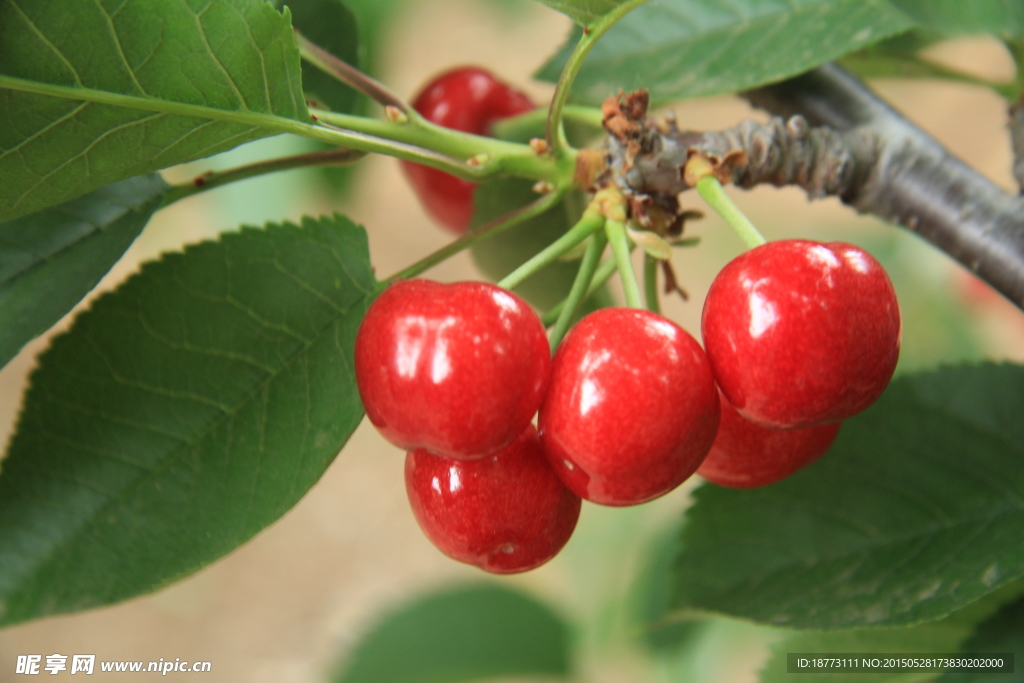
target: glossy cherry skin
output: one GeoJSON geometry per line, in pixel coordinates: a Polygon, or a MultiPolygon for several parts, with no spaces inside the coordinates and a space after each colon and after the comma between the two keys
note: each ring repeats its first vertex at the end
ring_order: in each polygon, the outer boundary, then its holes
{"type": "Polygon", "coordinates": [[[893,287],[881,264],[861,248],[841,242],[823,243],[806,240],[781,240],[756,247],[730,262],[713,281],[705,302],[702,319],[703,341],[716,379],[725,397],[748,419],[767,427],[782,429],[810,426],[843,420],[864,410],[880,396],[892,377],[898,359],[901,336],[900,312],[893,287]]]}
{"type": "Polygon", "coordinates": [[[579,517],[582,500],[564,486],[551,469],[543,453],[536,430],[531,424],[511,445],[485,458],[469,461],[444,458],[420,449],[407,453],[405,468],[406,488],[413,512],[424,533],[443,553],[456,560],[477,566],[489,572],[503,574],[522,572],[538,567],[553,558],[569,540],[579,517]]]}
{"type": "Polygon", "coordinates": [[[719,420],[718,395],[706,356],[694,338],[665,317],[643,310],[607,307],[585,317],[568,334],[556,352],[548,392],[538,417],[543,444],[553,469],[572,491],[590,501],[612,507],[645,503],[672,490],[694,473],[713,443],[719,420]]]}
{"type": "Polygon", "coordinates": [[[720,394],[721,418],[717,435],[710,452],[698,469],[697,474],[709,481],[722,486],[734,488],[754,488],[776,483],[817,460],[830,448],[838,433],[841,423],[834,423],[798,429],[776,430],[762,427],[745,418],[720,394]]]}
{"type": "MultiPolygon", "coordinates": [[[[446,72],[430,82],[413,101],[413,108],[431,122],[444,127],[483,136],[490,134],[491,125],[496,121],[527,112],[536,107],[527,96],[498,79],[488,71],[479,68],[463,67],[446,72]]],[[[473,195],[477,185],[430,167],[402,161],[402,167],[425,209],[438,223],[456,233],[462,233],[468,228],[473,212],[473,195]]]]}
{"type": "Polygon", "coordinates": [[[423,279],[397,282],[379,295],[368,311],[357,334],[355,349],[355,375],[367,416],[387,440],[403,449],[425,448],[437,454],[460,458],[482,457],[511,443],[529,424],[543,400],[551,363],[545,330],[537,314],[518,296],[485,282],[442,284],[423,279]]]}

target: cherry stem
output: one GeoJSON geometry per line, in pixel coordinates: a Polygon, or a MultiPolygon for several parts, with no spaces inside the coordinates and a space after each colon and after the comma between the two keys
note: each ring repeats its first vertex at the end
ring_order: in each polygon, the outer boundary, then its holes
{"type": "Polygon", "coordinates": [[[528,260],[496,284],[500,287],[510,290],[514,289],[531,276],[552,263],[592,234],[601,228],[605,221],[605,217],[601,213],[588,211],[583,216],[578,222],[557,240],[528,260]]]}
{"type": "MultiPolygon", "coordinates": [[[[607,259],[597,268],[589,286],[583,299],[584,301],[596,293],[598,289],[606,283],[617,270],[617,266],[614,259],[607,259]]],[[[567,299],[564,299],[544,314],[541,319],[546,328],[556,323],[567,303],[567,299]]]]}
{"type": "Polygon", "coordinates": [[[364,94],[383,106],[397,108],[411,120],[415,120],[420,117],[409,104],[390,91],[387,87],[306,38],[296,28],[295,38],[301,57],[314,66],[345,84],[364,94]]]}
{"type": "Polygon", "coordinates": [[[622,284],[627,306],[640,309],[644,308],[640,292],[632,264],[630,244],[627,235],[624,222],[619,220],[608,219],[605,224],[606,233],[611,247],[622,284]]]}
{"type": "Polygon", "coordinates": [[[576,316],[580,306],[587,296],[601,257],[607,244],[607,238],[602,232],[598,231],[591,237],[581,261],[580,266],[569,293],[562,305],[549,339],[552,352],[557,348],[576,316]]]}
{"type": "MultiPolygon", "coordinates": [[[[528,112],[497,121],[491,127],[491,131],[495,137],[507,140],[515,140],[524,139],[546,121],[547,111],[543,109],[535,109],[528,112]]],[[[562,112],[563,120],[581,124],[597,131],[603,131],[603,116],[600,109],[581,105],[564,105],[562,112]]]]}
{"type": "Polygon", "coordinates": [[[756,228],[753,224],[732,201],[724,190],[720,181],[712,175],[707,175],[697,180],[696,189],[705,202],[721,216],[733,229],[749,249],[763,245],[767,241],[756,228]]]}
{"type": "Polygon", "coordinates": [[[165,207],[179,200],[234,182],[275,172],[321,165],[346,165],[356,162],[365,156],[365,152],[343,148],[325,150],[271,159],[217,172],[210,172],[197,176],[191,181],[173,186],[165,196],[162,206],[165,207]]]}
{"type": "Polygon", "coordinates": [[[341,115],[319,110],[313,110],[317,119],[317,126],[340,134],[339,141],[349,147],[365,151],[383,154],[407,161],[411,161],[433,167],[460,178],[477,182],[481,182],[496,172],[493,168],[486,168],[481,165],[472,166],[456,158],[413,143],[406,142],[392,130],[386,128],[390,126],[396,129],[410,127],[358,116],[341,115]],[[352,120],[359,122],[351,127],[343,125],[352,120]],[[365,131],[381,127],[380,134],[365,131]],[[338,124],[337,120],[343,120],[342,126],[338,124]]]}
{"type": "Polygon", "coordinates": [[[501,173],[537,180],[545,180],[557,187],[571,184],[575,167],[575,150],[567,151],[565,163],[561,166],[545,156],[539,156],[526,144],[505,141],[446,128],[424,121],[416,125],[401,124],[389,121],[316,109],[312,109],[320,124],[353,136],[361,135],[374,141],[375,147],[369,148],[349,141],[343,142],[348,146],[386,154],[430,166],[467,180],[478,182],[501,173]]]}
{"type": "Polygon", "coordinates": [[[652,312],[660,314],[661,313],[658,289],[657,284],[657,273],[660,265],[660,261],[649,254],[645,254],[644,263],[644,273],[645,301],[647,309],[652,312]]]}
{"type": "Polygon", "coordinates": [[[548,111],[546,125],[546,142],[557,159],[567,145],[562,124],[563,111],[572,85],[587,55],[595,43],[616,23],[630,11],[648,0],[626,0],[619,5],[586,27],[582,36],[565,64],[557,82],[548,111]]]}
{"type": "Polygon", "coordinates": [[[385,279],[382,284],[386,285],[396,280],[412,278],[458,253],[484,240],[495,236],[516,225],[546,212],[558,204],[568,190],[563,189],[554,191],[539,198],[533,202],[491,221],[468,233],[385,279]]]}

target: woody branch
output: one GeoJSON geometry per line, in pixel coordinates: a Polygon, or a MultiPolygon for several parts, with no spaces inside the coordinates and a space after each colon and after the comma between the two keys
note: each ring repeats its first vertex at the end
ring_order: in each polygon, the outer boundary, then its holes
{"type": "Polygon", "coordinates": [[[689,187],[681,171],[688,157],[699,153],[721,161],[737,186],[748,187],[763,183],[800,186],[813,198],[835,196],[861,212],[869,213],[913,231],[947,253],[985,280],[1024,310],[1024,197],[1004,191],[958,158],[870,91],[862,82],[835,65],[827,65],[795,78],[743,94],[751,103],[777,116],[764,125],[749,120],[722,132],[680,132],[672,123],[660,129],[646,128],[643,136],[633,141],[633,153],[625,153],[623,141],[611,136],[612,159],[629,158],[619,175],[631,187],[646,192],[677,193],[689,187]]]}

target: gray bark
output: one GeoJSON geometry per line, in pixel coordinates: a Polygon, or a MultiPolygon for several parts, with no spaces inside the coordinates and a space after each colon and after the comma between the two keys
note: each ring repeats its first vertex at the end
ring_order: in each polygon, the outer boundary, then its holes
{"type": "MultiPolygon", "coordinates": [[[[764,183],[801,186],[812,198],[835,196],[862,213],[870,213],[914,232],[946,252],[986,281],[1024,310],[1024,197],[1006,192],[973,169],[871,92],[862,82],[835,65],[827,65],[795,78],[743,94],[751,103],[777,116],[764,125],[749,120],[722,132],[682,132],[671,125],[665,131],[648,130],[637,139],[641,154],[626,153],[624,140],[610,139],[612,159],[625,183],[636,192],[671,195],[688,188],[681,171],[689,156],[696,151],[717,158],[742,150],[747,162],[732,166],[731,180],[741,188],[764,183]]],[[[1024,113],[1017,109],[1015,119],[1019,135],[1013,142],[1024,146],[1024,113]]]]}
{"type": "Polygon", "coordinates": [[[1013,173],[1022,194],[1024,194],[1024,98],[1014,104],[1009,111],[1009,125],[1013,154],[1013,173]]]}
{"type": "Polygon", "coordinates": [[[1024,199],[1006,192],[947,151],[943,146],[882,101],[859,80],[835,65],[827,65],[794,79],[746,93],[752,104],[779,115],[801,114],[813,125],[825,125],[840,131],[868,130],[880,136],[880,147],[876,167],[866,174],[862,186],[841,197],[860,211],[873,214],[915,232],[962,263],[1024,310],[1024,199]]]}

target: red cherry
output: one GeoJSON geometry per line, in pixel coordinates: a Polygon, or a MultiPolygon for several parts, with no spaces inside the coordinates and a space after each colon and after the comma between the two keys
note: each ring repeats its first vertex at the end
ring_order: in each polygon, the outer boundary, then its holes
{"type": "Polygon", "coordinates": [[[897,363],[900,344],[900,313],[894,289],[882,266],[868,253],[854,245],[803,240],[784,240],[766,244],[749,251],[730,262],[713,281],[703,308],[702,331],[707,354],[722,393],[746,418],[767,427],[783,429],[810,426],[843,420],[864,410],[878,398],[889,383],[897,363]]]}
{"type": "Polygon", "coordinates": [[[768,429],[746,419],[720,394],[721,418],[717,435],[710,452],[696,472],[699,476],[718,485],[735,488],[754,488],[778,482],[820,458],[830,447],[836,438],[841,422],[799,429],[783,430],[768,429]]]}
{"type": "Polygon", "coordinates": [[[551,362],[544,327],[536,313],[520,297],[490,284],[479,282],[444,284],[423,280],[409,280],[394,284],[378,296],[368,311],[357,334],[355,349],[355,373],[362,400],[369,419],[390,442],[407,450],[421,447],[443,455],[460,458],[482,457],[509,444],[527,427],[543,399],[551,362]]]}
{"type": "MultiPolygon", "coordinates": [[[[526,95],[499,80],[491,73],[482,69],[465,67],[449,71],[432,80],[413,102],[413,108],[431,122],[444,127],[478,135],[489,135],[492,124],[496,121],[530,111],[536,107],[526,95]]],[[[473,212],[473,196],[476,184],[426,166],[403,161],[402,168],[427,212],[443,226],[457,233],[462,233],[468,228],[473,212]]]]}
{"type": "Polygon", "coordinates": [[[662,316],[644,310],[613,308],[599,310],[583,318],[564,339],[555,356],[548,393],[539,415],[542,443],[556,473],[576,494],[593,502],[614,507],[644,503],[669,492],[694,473],[713,443],[719,420],[718,398],[707,357],[692,336],[662,316]]]}
{"type": "Polygon", "coordinates": [[[489,572],[503,574],[526,571],[537,567],[553,558],[567,542],[576,526],[581,506],[580,498],[567,489],[552,471],[543,453],[535,428],[531,424],[510,446],[483,459],[467,461],[444,458],[420,449],[408,453],[405,468],[406,487],[413,512],[424,533],[443,553],[456,560],[475,565],[489,572]]]}

